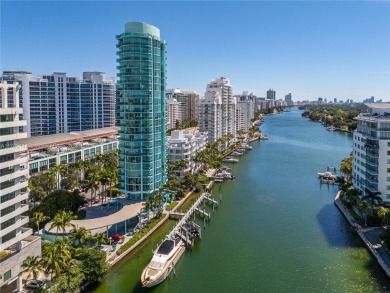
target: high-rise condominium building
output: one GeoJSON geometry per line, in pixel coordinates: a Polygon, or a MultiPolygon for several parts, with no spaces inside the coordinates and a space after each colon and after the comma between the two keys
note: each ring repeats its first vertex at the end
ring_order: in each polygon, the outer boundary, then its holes
{"type": "Polygon", "coordinates": [[[237,101],[236,114],[236,131],[240,130],[247,131],[251,128],[252,124],[251,119],[255,118],[254,117],[254,107],[253,105],[254,103],[249,97],[245,96],[241,96],[237,101]]]}
{"type": "Polygon", "coordinates": [[[229,134],[236,136],[236,100],[233,95],[233,91],[232,86],[229,79],[222,77],[217,79],[213,79],[207,86],[206,93],[218,93],[221,99],[221,103],[222,119],[221,125],[222,131],[221,136],[225,136],[229,134]]]}
{"type": "Polygon", "coordinates": [[[125,24],[125,32],[117,36],[118,74],[118,89],[120,93],[119,103],[120,115],[120,134],[119,147],[120,151],[119,162],[119,188],[129,199],[146,199],[162,185],[166,182],[166,145],[165,134],[166,130],[165,103],[166,71],[165,57],[166,43],[160,37],[160,30],[156,27],[145,23],[135,22],[130,22],[125,24]]]}
{"type": "Polygon", "coordinates": [[[212,143],[222,136],[222,101],[220,92],[206,92],[204,98],[200,100],[199,105],[199,114],[198,125],[200,132],[207,132],[207,139],[208,143],[212,143]]]}
{"type": "Polygon", "coordinates": [[[290,93],[286,95],[285,96],[285,101],[289,107],[290,106],[293,105],[292,96],[292,94],[290,93]]]}
{"type": "Polygon", "coordinates": [[[355,188],[359,189],[364,193],[368,190],[372,192],[380,192],[380,196],[384,202],[390,203],[390,103],[384,104],[366,104],[372,113],[362,113],[356,118],[358,122],[357,128],[354,132],[353,137],[353,160],[352,181],[355,188]]]}
{"type": "Polygon", "coordinates": [[[26,121],[19,119],[19,115],[23,114],[23,109],[19,107],[19,93],[20,85],[15,82],[0,81],[0,86],[0,196],[0,251],[1,255],[0,262],[0,287],[13,281],[18,280],[17,287],[20,292],[22,288],[20,273],[22,270],[21,266],[28,256],[39,256],[41,252],[41,242],[39,237],[33,237],[31,228],[25,228],[29,221],[28,216],[23,216],[29,209],[28,204],[24,203],[28,200],[27,182],[28,169],[21,166],[27,163],[28,157],[19,154],[26,151],[28,147],[19,144],[19,140],[27,137],[27,133],[19,131],[26,125],[26,121]]]}
{"type": "Polygon", "coordinates": [[[167,99],[176,99],[180,106],[181,118],[181,123],[183,120],[196,121],[198,120],[198,113],[199,95],[197,92],[193,91],[183,91],[180,89],[175,88],[177,89],[168,89],[166,95],[167,99]]]}
{"type": "Polygon", "coordinates": [[[269,89],[267,92],[267,99],[270,100],[275,100],[276,98],[276,91],[272,90],[274,89],[269,89]]]}
{"type": "Polygon", "coordinates": [[[28,136],[35,136],[86,130],[96,128],[111,127],[115,125],[115,83],[113,78],[108,78],[105,73],[99,72],[84,72],[82,80],[76,77],[67,77],[65,73],[60,73],[56,72],[50,75],[38,76],[33,76],[31,72],[19,71],[4,71],[0,79],[8,81],[16,81],[21,85],[20,94],[20,105],[23,109],[24,113],[20,118],[27,121],[27,125],[24,130],[28,136]]]}

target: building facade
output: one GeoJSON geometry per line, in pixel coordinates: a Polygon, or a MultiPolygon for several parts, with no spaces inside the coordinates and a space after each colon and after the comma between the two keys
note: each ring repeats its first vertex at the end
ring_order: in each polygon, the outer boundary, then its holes
{"type": "Polygon", "coordinates": [[[99,154],[105,154],[113,152],[118,148],[118,127],[111,127],[109,128],[104,128],[64,134],[59,134],[33,137],[19,140],[21,143],[27,147],[27,151],[21,154],[23,156],[27,158],[25,168],[28,169],[28,176],[32,176],[41,173],[50,169],[56,165],[66,165],[81,160],[89,160],[99,154]]]}
{"type": "Polygon", "coordinates": [[[199,152],[206,148],[207,140],[207,133],[200,132],[195,129],[190,130],[176,130],[172,131],[171,136],[167,136],[167,153],[173,164],[183,160],[187,161],[187,167],[183,169],[179,170],[175,170],[177,176],[182,177],[186,174],[196,172],[199,167],[193,160],[194,156],[199,152]]]}
{"type": "Polygon", "coordinates": [[[235,138],[236,134],[236,101],[233,95],[233,89],[229,79],[223,77],[214,79],[208,84],[206,89],[206,93],[218,93],[221,99],[221,105],[222,121],[221,125],[222,131],[221,136],[225,136],[231,133],[235,138]]]}
{"type": "Polygon", "coordinates": [[[276,91],[272,90],[274,89],[270,89],[267,91],[267,96],[265,97],[269,100],[275,100],[276,98],[276,91]]]}
{"type": "Polygon", "coordinates": [[[180,103],[174,98],[170,97],[166,99],[166,113],[167,129],[177,128],[176,127],[176,125],[181,123],[182,121],[182,114],[181,107],[180,103]]]}
{"type": "Polygon", "coordinates": [[[380,192],[380,196],[384,202],[390,202],[390,103],[385,104],[366,104],[372,113],[362,113],[356,118],[358,123],[357,128],[353,134],[353,161],[352,180],[354,188],[361,190],[364,194],[368,189],[372,192],[380,192]]]}
{"type": "Polygon", "coordinates": [[[181,123],[183,120],[196,121],[198,120],[198,113],[199,95],[197,92],[193,91],[182,91],[181,89],[175,88],[177,89],[168,89],[166,95],[167,99],[174,99],[178,102],[180,106],[181,118],[181,123]]]}
{"type": "Polygon", "coordinates": [[[86,130],[97,128],[110,127],[115,125],[115,83],[113,78],[108,78],[104,72],[84,72],[82,80],[76,77],[67,77],[65,73],[56,72],[50,75],[38,76],[33,76],[31,72],[19,71],[4,71],[0,79],[8,81],[16,81],[21,85],[20,94],[20,105],[23,109],[24,114],[20,118],[27,121],[24,131],[27,133],[28,137],[35,136],[86,130]]]}
{"type": "Polygon", "coordinates": [[[247,132],[251,128],[252,124],[251,120],[254,118],[254,108],[253,104],[254,104],[252,100],[248,98],[237,99],[236,116],[236,129],[237,131],[242,130],[247,132]]]}
{"type": "Polygon", "coordinates": [[[292,94],[290,93],[286,95],[285,96],[285,102],[286,102],[288,106],[292,106],[293,104],[292,98],[292,94]]]}
{"type": "Polygon", "coordinates": [[[222,137],[222,101],[220,92],[206,92],[204,98],[200,100],[199,104],[198,125],[200,132],[208,132],[208,143],[214,143],[218,138],[222,137]]]}
{"type": "Polygon", "coordinates": [[[125,32],[116,36],[117,41],[118,69],[118,89],[120,93],[119,103],[120,115],[120,138],[119,147],[120,151],[119,168],[119,190],[125,193],[126,197],[133,199],[146,199],[162,185],[166,182],[166,121],[165,102],[166,80],[166,42],[160,38],[160,29],[148,24],[137,22],[130,22],[125,24],[125,32]]]}
{"type": "Polygon", "coordinates": [[[26,150],[26,146],[20,143],[20,139],[28,137],[26,133],[20,130],[26,126],[26,120],[19,120],[19,115],[23,115],[23,110],[19,105],[19,92],[20,86],[17,82],[3,81],[0,84],[0,147],[0,238],[0,286],[10,283],[18,279],[18,289],[21,290],[21,279],[18,274],[22,271],[21,266],[28,256],[39,256],[41,252],[41,246],[40,238],[32,236],[32,230],[26,227],[29,221],[29,217],[22,215],[30,209],[26,203],[28,199],[27,182],[28,169],[21,167],[27,163],[27,158],[20,155],[20,153],[26,150]]]}

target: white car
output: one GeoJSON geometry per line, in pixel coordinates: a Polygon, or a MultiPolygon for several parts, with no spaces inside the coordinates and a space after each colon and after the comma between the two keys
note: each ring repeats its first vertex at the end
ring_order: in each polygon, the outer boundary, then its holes
{"type": "Polygon", "coordinates": [[[26,283],[26,287],[29,288],[37,289],[41,288],[45,288],[45,282],[38,280],[28,280],[26,283]]]}

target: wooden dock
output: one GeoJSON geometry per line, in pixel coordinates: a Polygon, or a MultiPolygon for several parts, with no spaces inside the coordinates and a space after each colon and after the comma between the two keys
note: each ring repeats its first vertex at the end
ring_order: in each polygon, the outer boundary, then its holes
{"type": "Polygon", "coordinates": [[[214,199],[210,193],[204,192],[194,203],[191,207],[186,213],[176,212],[170,212],[170,215],[181,216],[181,218],[177,224],[167,236],[167,238],[172,238],[175,236],[179,236],[184,242],[188,246],[192,248],[194,244],[194,241],[190,239],[191,233],[187,227],[192,227],[196,232],[199,238],[201,237],[201,227],[194,222],[190,221],[193,216],[194,220],[197,213],[203,216],[204,222],[205,227],[205,223],[206,217],[209,221],[211,217],[211,213],[207,213],[203,206],[203,210],[201,207],[202,203],[204,207],[206,202],[213,205],[213,211],[214,207],[219,205],[218,201],[214,199]]]}

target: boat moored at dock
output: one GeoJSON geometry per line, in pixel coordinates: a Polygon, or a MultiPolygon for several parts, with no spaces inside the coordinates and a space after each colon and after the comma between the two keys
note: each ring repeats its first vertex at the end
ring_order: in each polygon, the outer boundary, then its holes
{"type": "Polygon", "coordinates": [[[141,276],[141,282],[143,287],[151,287],[155,286],[164,281],[174,268],[175,265],[185,250],[185,246],[183,242],[180,237],[167,237],[155,251],[152,259],[148,265],[144,270],[141,276]]]}

